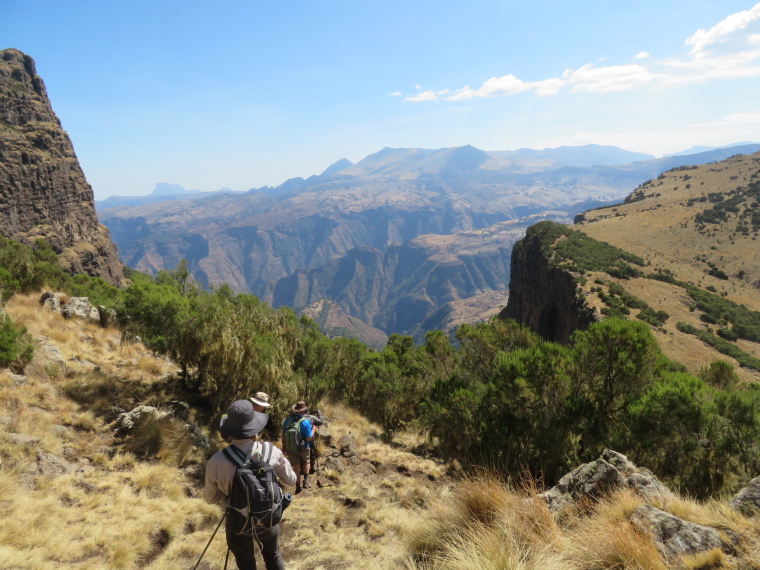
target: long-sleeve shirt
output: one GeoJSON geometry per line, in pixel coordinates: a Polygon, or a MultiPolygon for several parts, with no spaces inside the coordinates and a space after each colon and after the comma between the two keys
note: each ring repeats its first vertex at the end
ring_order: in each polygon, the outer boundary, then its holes
{"type": "MultiPolygon", "coordinates": [[[[204,496],[205,501],[210,504],[215,504],[226,498],[230,494],[232,483],[237,467],[220,450],[211,457],[206,465],[204,496]]],[[[291,486],[296,484],[296,476],[289,462],[280,449],[273,446],[269,464],[273,467],[276,474],[283,483],[291,486]]],[[[249,439],[232,440],[231,444],[247,454],[260,452],[262,448],[262,442],[255,442],[249,439]]]]}

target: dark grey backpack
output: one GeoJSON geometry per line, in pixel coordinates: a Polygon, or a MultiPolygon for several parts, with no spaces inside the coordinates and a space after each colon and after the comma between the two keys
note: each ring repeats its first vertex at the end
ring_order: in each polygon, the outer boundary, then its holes
{"type": "Polygon", "coordinates": [[[237,535],[250,535],[253,529],[268,529],[279,523],[283,509],[283,495],[273,468],[269,463],[273,450],[272,443],[261,443],[260,453],[255,453],[258,444],[254,444],[253,455],[247,455],[233,444],[223,450],[224,455],[237,467],[228,499],[228,509],[227,516],[232,520],[233,528],[237,528],[237,535]]]}

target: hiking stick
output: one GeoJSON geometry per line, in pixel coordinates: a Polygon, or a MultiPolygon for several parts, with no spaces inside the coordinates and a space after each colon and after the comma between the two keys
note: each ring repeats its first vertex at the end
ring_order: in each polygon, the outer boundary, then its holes
{"type": "MultiPolygon", "coordinates": [[[[225,511],[210,539],[200,556],[193,570],[197,570],[198,567],[202,559],[209,547],[212,541],[226,516],[226,508],[225,511]]],[[[226,569],[226,562],[225,567],[226,569]]],[[[229,555],[229,550],[228,553],[229,555]]]]}
{"type": "Polygon", "coordinates": [[[227,568],[229,556],[230,551],[228,547],[227,552],[225,557],[224,570],[227,570],[227,568]]]}

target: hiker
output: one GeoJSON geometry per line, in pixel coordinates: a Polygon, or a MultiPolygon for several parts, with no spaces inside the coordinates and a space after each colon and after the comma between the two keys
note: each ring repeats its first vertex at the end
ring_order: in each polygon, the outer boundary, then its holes
{"type": "Polygon", "coordinates": [[[293,413],[284,420],[281,437],[283,449],[295,473],[296,483],[296,494],[300,493],[302,488],[310,488],[311,486],[308,481],[309,468],[310,443],[313,439],[313,426],[306,416],[308,412],[308,407],[304,401],[299,401],[291,407],[293,413]],[[303,485],[301,485],[301,474],[303,474],[303,485]]]}
{"type": "Polygon", "coordinates": [[[265,412],[266,408],[270,407],[268,394],[263,392],[257,392],[255,396],[250,399],[253,405],[254,411],[259,412],[265,412]]]}
{"type": "MultiPolygon", "coordinates": [[[[219,428],[220,435],[231,445],[226,450],[260,461],[268,456],[266,463],[272,466],[276,475],[287,485],[294,485],[297,481],[296,476],[290,464],[281,451],[270,443],[258,442],[256,436],[266,425],[268,418],[267,414],[254,411],[251,400],[238,400],[231,404],[219,428]]],[[[250,534],[239,535],[236,522],[231,515],[233,507],[228,506],[225,528],[228,548],[233,553],[239,570],[256,570],[254,542],[258,542],[267,570],[284,570],[285,566],[279,550],[279,522],[269,528],[252,527],[250,534]]],[[[211,505],[229,499],[238,466],[225,454],[225,450],[221,450],[211,457],[206,467],[204,498],[211,505]]]]}
{"type": "Polygon", "coordinates": [[[324,420],[318,408],[316,411],[316,415],[312,414],[308,414],[307,417],[312,426],[313,433],[312,434],[313,439],[309,448],[310,453],[309,456],[309,474],[313,474],[317,471],[318,447],[319,427],[324,424],[324,420]]]}

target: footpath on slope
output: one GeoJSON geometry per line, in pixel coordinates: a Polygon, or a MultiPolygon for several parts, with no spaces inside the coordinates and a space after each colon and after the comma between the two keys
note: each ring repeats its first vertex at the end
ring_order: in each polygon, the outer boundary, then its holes
{"type": "MultiPolygon", "coordinates": [[[[192,569],[222,514],[220,507],[206,505],[202,498],[204,463],[220,443],[212,432],[197,429],[209,422],[198,410],[175,400],[172,361],[152,355],[140,342],[122,344],[119,330],[64,316],[40,305],[38,295],[14,297],[5,308],[14,322],[26,325],[36,344],[35,358],[20,375],[0,369],[0,548],[0,559],[12,569],[115,568],[192,569]],[[143,422],[130,433],[127,423],[138,418],[137,409],[154,422],[143,422]]],[[[403,434],[390,445],[382,442],[382,430],[358,414],[337,404],[321,408],[329,420],[320,442],[319,474],[313,478],[314,486],[298,495],[284,517],[281,546],[289,570],[358,568],[394,566],[404,552],[404,536],[418,517],[418,509],[450,487],[445,466],[409,452],[423,442],[419,436],[403,434]]],[[[223,567],[226,546],[222,531],[215,538],[200,567],[210,570],[223,567]]]]}

